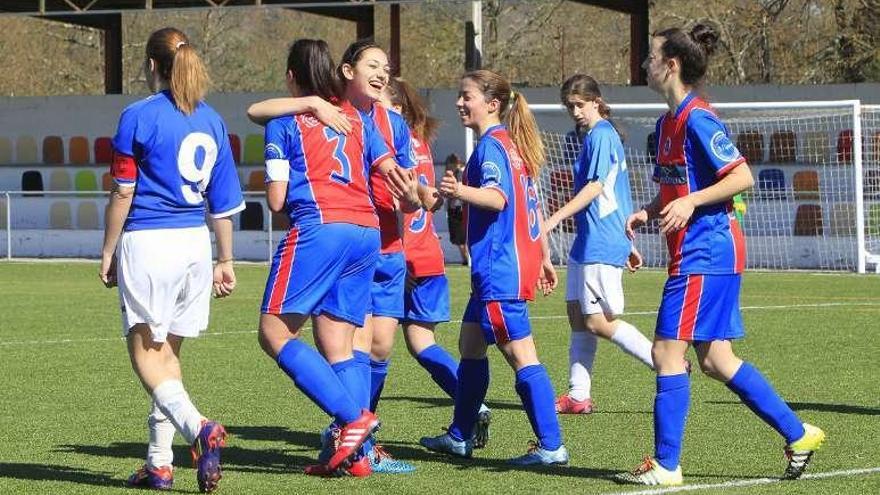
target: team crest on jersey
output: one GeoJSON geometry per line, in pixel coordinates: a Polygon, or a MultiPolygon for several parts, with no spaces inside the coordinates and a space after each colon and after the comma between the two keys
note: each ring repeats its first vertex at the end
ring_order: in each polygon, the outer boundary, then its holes
{"type": "Polygon", "coordinates": [[[510,153],[510,158],[511,164],[514,168],[514,169],[518,170],[522,169],[523,165],[523,161],[520,156],[517,152],[512,152],[514,153],[510,153]]]}
{"type": "Polygon", "coordinates": [[[710,143],[713,154],[720,160],[726,163],[728,163],[734,160],[741,155],[736,147],[723,131],[717,131],[712,137],[710,143]]]}
{"type": "Polygon", "coordinates": [[[306,114],[301,117],[302,122],[307,128],[312,128],[320,125],[320,121],[312,114],[306,114]]]}
{"type": "Polygon", "coordinates": [[[670,152],[671,148],[671,139],[670,137],[666,137],[663,144],[663,154],[667,156],[670,152]]]}
{"type": "Polygon", "coordinates": [[[266,160],[275,159],[283,159],[284,157],[283,152],[279,146],[273,143],[267,143],[265,147],[264,153],[264,157],[266,160]]]}
{"type": "Polygon", "coordinates": [[[493,162],[486,161],[482,163],[481,168],[481,173],[484,183],[489,184],[499,185],[501,178],[501,174],[499,166],[493,162]]]}

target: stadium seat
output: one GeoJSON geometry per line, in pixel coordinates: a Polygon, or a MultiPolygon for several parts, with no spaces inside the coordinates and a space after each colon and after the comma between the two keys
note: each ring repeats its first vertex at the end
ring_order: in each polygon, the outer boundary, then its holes
{"type": "Polygon", "coordinates": [[[61,169],[51,171],[48,190],[53,191],[70,191],[72,188],[70,175],[68,171],[61,169]]]}
{"type": "Polygon", "coordinates": [[[64,150],[63,141],[60,136],[46,136],[43,141],[43,146],[42,150],[43,162],[45,164],[57,165],[64,164],[64,150]]]}
{"type": "Polygon", "coordinates": [[[646,151],[648,156],[652,159],[656,158],[657,145],[656,140],[656,132],[652,132],[647,136],[646,147],[646,151]]]}
{"type": "Polygon", "coordinates": [[[58,201],[51,204],[49,214],[50,228],[55,229],[72,229],[71,208],[70,203],[66,201],[58,201]]]}
{"type": "Polygon", "coordinates": [[[803,134],[803,142],[802,161],[811,164],[824,164],[828,162],[829,158],[829,142],[828,135],[824,132],[813,131],[803,134]]]}
{"type": "Polygon", "coordinates": [[[261,170],[254,170],[249,173],[248,178],[246,189],[248,191],[263,191],[265,188],[265,172],[261,170]]]}
{"type": "Polygon", "coordinates": [[[112,161],[112,142],[110,137],[100,137],[94,140],[94,160],[97,165],[109,165],[112,161]]]}
{"type": "Polygon", "coordinates": [[[757,188],[757,193],[760,197],[768,199],[783,199],[785,196],[785,177],[784,173],[781,169],[773,168],[760,170],[758,175],[757,188]]]}
{"type": "Polygon", "coordinates": [[[865,196],[875,199],[880,199],[880,169],[866,169],[864,173],[863,191],[865,196]]]}
{"type": "Polygon", "coordinates": [[[773,163],[794,163],[796,154],[797,142],[796,135],[791,131],[776,131],[771,135],[770,144],[770,152],[769,161],[773,163]]]}
{"type": "Polygon", "coordinates": [[[77,229],[86,230],[98,230],[99,228],[98,208],[96,202],[92,201],[82,201],[77,208],[77,229]]]}
{"type": "Polygon", "coordinates": [[[102,176],[102,191],[110,191],[113,189],[114,181],[112,174],[109,172],[105,172],[102,176]]]}
{"type": "Polygon", "coordinates": [[[242,163],[250,165],[258,165],[263,163],[264,159],[264,137],[260,134],[248,134],[245,139],[243,157],[242,163]]]}
{"type": "Polygon", "coordinates": [[[28,170],[23,172],[21,178],[21,191],[44,191],[44,185],[42,175],[39,171],[33,170],[28,170]]]}
{"type": "Polygon", "coordinates": [[[271,213],[272,221],[272,229],[276,231],[285,231],[289,229],[290,225],[289,216],[284,213],[271,213]]]}
{"type": "Polygon", "coordinates": [[[230,145],[235,164],[238,165],[241,161],[241,142],[239,136],[230,132],[229,137],[230,145]]]}
{"type": "Polygon", "coordinates": [[[15,163],[22,164],[34,164],[38,163],[37,156],[37,147],[35,139],[30,136],[19,136],[16,141],[15,148],[16,159],[15,163]]]}
{"type": "Polygon", "coordinates": [[[819,199],[819,180],[817,172],[814,170],[803,170],[795,173],[792,180],[795,199],[819,199]]]}
{"type": "Polygon", "coordinates": [[[763,135],[757,131],[747,131],[741,133],[737,136],[736,143],[737,148],[749,164],[756,164],[764,161],[764,144],[763,135]]]}
{"type": "Polygon", "coordinates": [[[12,143],[10,139],[6,137],[0,137],[0,165],[12,163],[12,143]]]}
{"type": "Polygon", "coordinates": [[[97,191],[99,190],[96,176],[94,172],[90,170],[81,170],[76,172],[74,180],[75,190],[78,191],[97,191]]]}
{"type": "Polygon", "coordinates": [[[240,215],[240,230],[259,231],[264,230],[264,221],[262,204],[259,202],[254,202],[250,201],[246,203],[245,208],[240,215]]]}
{"type": "Polygon", "coordinates": [[[833,203],[830,216],[830,227],[831,235],[842,236],[854,236],[856,232],[856,220],[855,205],[851,203],[833,203]]]}
{"type": "Polygon", "coordinates": [[[71,164],[78,165],[89,165],[90,163],[89,143],[87,138],[83,136],[75,136],[70,138],[68,151],[69,161],[71,164]]]}
{"type": "Polygon", "coordinates": [[[820,205],[812,204],[806,204],[804,205],[799,205],[796,212],[794,231],[794,236],[815,236],[824,234],[823,223],[823,217],[820,205]]]}
{"type": "Polygon", "coordinates": [[[848,164],[852,163],[853,153],[853,131],[848,129],[839,132],[837,140],[837,160],[839,164],[848,164]]]}

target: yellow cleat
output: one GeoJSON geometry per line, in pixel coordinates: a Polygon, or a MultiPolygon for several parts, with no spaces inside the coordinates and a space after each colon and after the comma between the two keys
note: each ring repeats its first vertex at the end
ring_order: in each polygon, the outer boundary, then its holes
{"type": "Polygon", "coordinates": [[[785,447],[785,455],[788,460],[788,464],[782,478],[790,480],[798,479],[802,475],[810,461],[813,453],[821,447],[826,437],[825,432],[819,428],[804,422],[805,433],[800,439],[785,447]]]}
{"type": "Polygon", "coordinates": [[[683,481],[680,465],[673,472],[664,468],[654,459],[649,456],[644,458],[643,462],[631,472],[623,473],[619,474],[615,477],[616,481],[632,484],[670,486],[682,485],[683,481]]]}

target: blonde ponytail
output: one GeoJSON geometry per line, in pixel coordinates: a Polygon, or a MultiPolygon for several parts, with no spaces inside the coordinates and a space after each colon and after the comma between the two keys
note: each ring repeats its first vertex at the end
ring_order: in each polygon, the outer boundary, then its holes
{"type": "Polygon", "coordinates": [[[529,108],[525,96],[521,93],[514,93],[514,97],[505,118],[509,133],[527,167],[529,174],[532,178],[537,179],[539,173],[546,160],[545,149],[533,114],[529,108]]]}
{"type": "Polygon", "coordinates": [[[193,113],[199,102],[203,99],[209,84],[209,77],[202,61],[183,32],[171,27],[158,30],[151,34],[146,45],[146,56],[157,64],[157,72],[162,79],[168,83],[176,106],[179,110],[188,115],[193,113]]]}

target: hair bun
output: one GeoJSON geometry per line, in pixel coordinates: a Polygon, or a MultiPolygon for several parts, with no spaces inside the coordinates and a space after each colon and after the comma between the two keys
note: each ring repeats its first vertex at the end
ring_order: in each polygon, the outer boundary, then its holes
{"type": "Polygon", "coordinates": [[[689,31],[689,37],[697,44],[701,47],[706,56],[711,56],[714,52],[719,39],[719,35],[718,30],[714,24],[708,23],[698,23],[689,31]]]}

